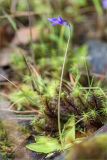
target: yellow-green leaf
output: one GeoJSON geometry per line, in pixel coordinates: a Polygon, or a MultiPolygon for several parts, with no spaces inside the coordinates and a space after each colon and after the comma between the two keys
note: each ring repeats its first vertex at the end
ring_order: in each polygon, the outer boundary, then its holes
{"type": "Polygon", "coordinates": [[[39,153],[43,153],[47,154],[52,152],[61,150],[61,146],[58,141],[57,139],[49,137],[44,136],[40,136],[36,138],[36,143],[32,143],[27,145],[26,147],[31,150],[39,153]]]}

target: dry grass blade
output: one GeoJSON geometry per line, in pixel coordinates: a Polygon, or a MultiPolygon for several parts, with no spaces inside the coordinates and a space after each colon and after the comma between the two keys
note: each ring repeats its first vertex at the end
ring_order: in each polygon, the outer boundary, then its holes
{"type": "Polygon", "coordinates": [[[28,11],[28,15],[29,25],[30,39],[30,47],[32,59],[33,65],[35,64],[35,58],[34,53],[32,49],[33,40],[32,37],[32,20],[30,14],[30,2],[31,1],[27,0],[28,11]]]}

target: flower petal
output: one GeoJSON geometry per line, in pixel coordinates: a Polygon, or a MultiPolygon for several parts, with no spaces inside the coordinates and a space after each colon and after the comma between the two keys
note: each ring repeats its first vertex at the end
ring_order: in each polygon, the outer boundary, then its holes
{"type": "Polygon", "coordinates": [[[47,19],[51,22],[53,22],[57,21],[57,18],[49,18],[47,19]]]}
{"type": "Polygon", "coordinates": [[[62,17],[59,16],[58,19],[59,22],[63,22],[64,21],[62,17]]]}
{"type": "Polygon", "coordinates": [[[52,26],[60,25],[63,26],[68,26],[69,25],[68,22],[61,17],[60,16],[57,18],[48,18],[48,19],[52,24],[52,26]]]}
{"type": "Polygon", "coordinates": [[[52,23],[52,26],[54,26],[58,25],[58,23],[52,23]]]}

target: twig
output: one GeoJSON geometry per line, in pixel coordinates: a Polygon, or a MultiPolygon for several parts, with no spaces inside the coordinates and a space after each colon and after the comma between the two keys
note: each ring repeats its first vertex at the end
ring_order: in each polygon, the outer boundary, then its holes
{"type": "MultiPolygon", "coordinates": [[[[28,10],[27,12],[15,12],[12,14],[8,14],[8,16],[10,16],[11,18],[20,17],[24,17],[22,16],[27,17],[29,16],[27,15],[32,16],[38,15],[38,14],[32,11],[31,10],[28,14],[28,10]]],[[[0,16],[0,19],[6,19],[7,17],[3,15],[4,16],[0,16]]]]}
{"type": "Polygon", "coordinates": [[[37,110],[27,111],[20,111],[12,110],[6,109],[8,110],[4,109],[0,109],[0,112],[4,111],[7,112],[12,112],[12,113],[26,115],[38,113],[36,114],[43,114],[41,112],[37,110]]]}
{"type": "Polygon", "coordinates": [[[16,83],[14,83],[1,74],[0,75],[0,76],[6,80],[11,84],[17,89],[20,89],[14,84],[16,83]]]}
{"type": "MultiPolygon", "coordinates": [[[[23,121],[30,121],[34,119],[33,115],[32,117],[9,117],[9,121],[10,120],[23,121]]],[[[22,116],[24,116],[23,114],[22,116]]]]}

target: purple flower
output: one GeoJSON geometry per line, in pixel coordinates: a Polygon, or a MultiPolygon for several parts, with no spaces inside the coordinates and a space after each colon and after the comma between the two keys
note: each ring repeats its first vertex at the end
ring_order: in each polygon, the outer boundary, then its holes
{"type": "Polygon", "coordinates": [[[102,5],[104,9],[107,9],[107,0],[102,0],[102,5]]]}
{"type": "Polygon", "coordinates": [[[60,25],[63,26],[69,26],[68,22],[61,17],[57,17],[59,18],[48,18],[48,22],[49,20],[52,24],[52,26],[60,25]]]}

